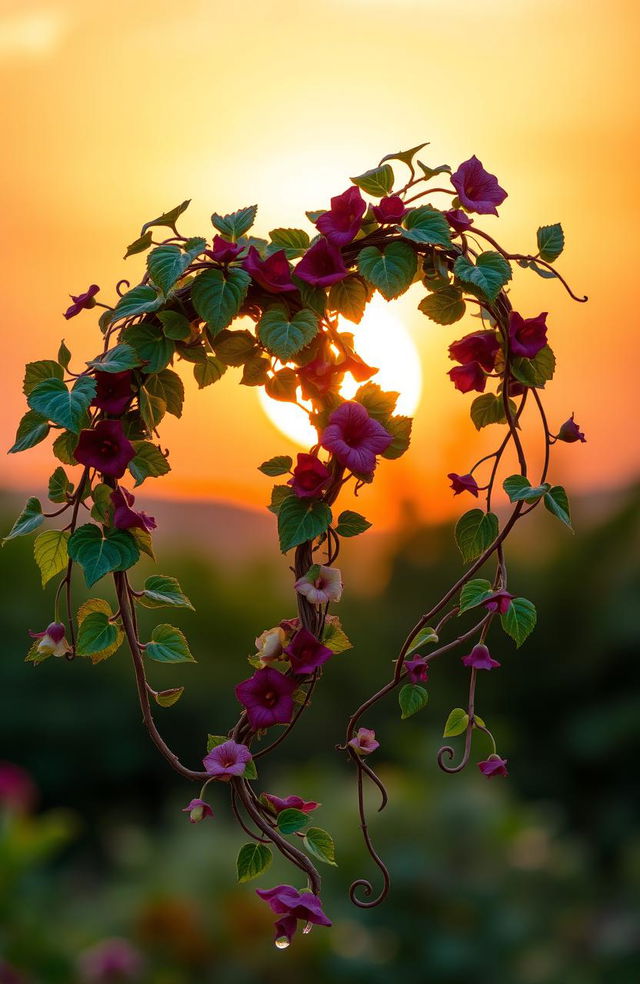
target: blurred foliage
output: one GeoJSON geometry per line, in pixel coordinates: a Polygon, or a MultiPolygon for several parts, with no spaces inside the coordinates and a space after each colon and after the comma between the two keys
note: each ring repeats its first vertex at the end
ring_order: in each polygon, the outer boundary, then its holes
{"type": "MultiPolygon", "coordinates": [[[[4,812],[0,834],[0,983],[76,984],[80,955],[101,940],[122,936],[142,954],[146,970],[132,978],[142,984],[263,984],[329,980],[373,984],[401,977],[431,984],[460,984],[474,978],[497,984],[601,984],[607,974],[619,984],[634,984],[640,977],[640,849],[637,762],[640,749],[639,490],[634,489],[604,516],[576,508],[577,537],[570,537],[543,514],[515,536],[509,552],[511,588],[537,602],[539,626],[520,652],[496,628],[489,641],[503,668],[481,677],[477,710],[496,731],[500,753],[509,759],[510,779],[486,781],[472,765],[462,776],[444,776],[434,761],[448,710],[464,701],[466,674],[456,655],[431,668],[428,709],[401,723],[395,695],[362,722],[379,730],[384,745],[375,756],[390,790],[390,807],[380,816],[371,802],[371,830],[392,871],[393,887],[386,905],[366,913],[350,905],[345,888],[354,877],[376,877],[359,839],[352,774],[344,755],[332,752],[350,711],[385,680],[406,630],[461,571],[448,528],[414,529],[410,517],[390,552],[385,598],[344,596],[339,613],[356,649],[333,660],[312,706],[278,760],[262,766],[258,788],[322,801],[317,821],[335,835],[339,869],[324,869],[324,906],[335,922],[333,930],[316,929],[282,954],[271,947],[272,915],[248,885],[236,887],[233,858],[246,837],[234,829],[222,788],[211,795],[216,818],[193,827],[179,810],[195,793],[162,762],[143,731],[126,651],[95,667],[83,660],[26,665],[27,628],[42,629],[51,618],[52,587],[43,595],[27,539],[0,551],[3,592],[0,758],[23,765],[41,790],[41,808],[35,815],[4,812]]],[[[196,764],[208,732],[223,733],[237,713],[231,687],[247,674],[253,636],[292,613],[291,595],[266,561],[229,576],[222,558],[213,560],[160,546],[158,572],[176,574],[199,612],[174,614],[189,638],[198,664],[153,667],[150,676],[159,688],[186,684],[186,695],[173,709],[156,709],[161,729],[186,762],[196,764]]],[[[299,879],[278,861],[258,886],[299,879]]],[[[480,735],[472,762],[487,753],[480,735]]]]}

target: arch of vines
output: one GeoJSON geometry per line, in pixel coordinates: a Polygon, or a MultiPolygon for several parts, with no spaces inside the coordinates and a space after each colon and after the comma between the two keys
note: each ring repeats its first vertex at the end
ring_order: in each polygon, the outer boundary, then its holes
{"type": "Polygon", "coordinates": [[[451,383],[468,398],[475,427],[498,425],[501,435],[493,452],[449,475],[453,492],[473,499],[454,529],[465,572],[416,622],[399,648],[389,680],[351,714],[341,749],[353,763],[362,836],[381,877],[378,890],[364,877],[351,884],[350,897],[358,907],[376,906],[388,892],[389,875],[372,842],[365,814],[364,783],[374,783],[385,807],[387,792],[368,758],[380,744],[366,724],[368,709],[396,691],[403,719],[426,706],[429,663],[449,653],[469,667],[468,696],[448,717],[443,737],[460,739],[461,751],[446,743],[437,755],[444,772],[459,772],[469,762],[474,740],[487,756],[476,764],[487,778],[508,774],[488,725],[474,712],[477,677],[499,665],[488,650],[490,632],[505,631],[519,647],[536,624],[533,602],[510,592],[504,543],[517,522],[540,505],[570,527],[567,492],[548,480],[550,450],[555,441],[585,441],[572,415],[554,431],[547,422],[541,395],[555,368],[545,315],[527,316],[514,310],[508,288],[514,263],[545,279],[556,278],[579,301],[553,265],[565,245],[560,224],[539,227],[535,253],[510,253],[477,225],[483,214],[496,214],[507,193],[474,156],[456,169],[429,166],[416,159],[426,144],[384,158],[378,166],[352,179],[348,190],[332,199],[329,210],[306,213],[312,230],[275,228],[266,240],[252,235],[256,206],[225,215],[213,214],[214,238],[186,237],[179,229],[188,201],[146,224],[125,255],[147,253],[145,274],[136,286],[120,280],[114,305],[105,303],[96,284],[72,300],[66,319],[95,308],[102,340],[88,361],[75,362],[63,341],[56,358],[28,363],[23,383],[28,405],[10,453],[25,451],[52,436],[57,465],[49,481],[50,510],[32,496],[6,539],[32,532],[48,518],[57,526],[38,533],[33,547],[44,585],[57,578],[51,625],[36,633],[27,660],[36,665],[51,655],[100,663],[126,645],[131,656],[143,719],[152,740],[169,764],[199,790],[185,809],[192,823],[212,817],[211,800],[225,791],[247,839],[236,860],[240,882],[267,871],[275,847],[297,871],[298,886],[280,885],[257,892],[276,914],[276,945],[287,947],[298,926],[331,925],[322,907],[318,862],[335,864],[333,837],[313,821],[318,803],[257,791],[259,759],[274,752],[294,728],[336,655],[352,647],[332,606],[340,600],[343,582],[337,563],[342,538],[361,534],[371,525],[359,513],[337,506],[343,488],[359,490],[374,481],[380,458],[396,460],[410,447],[411,419],[393,413],[398,394],[383,391],[375,382],[376,369],[360,359],[344,321],[358,323],[375,291],[391,301],[417,283],[422,289],[419,310],[438,325],[455,325],[468,311],[479,317],[477,329],[450,343],[451,383]],[[152,556],[153,519],[140,509],[141,485],[171,468],[158,431],[165,413],[181,416],[185,389],[175,366],[192,372],[200,388],[214,384],[232,367],[241,371],[240,384],[264,388],[272,398],[303,406],[317,432],[317,443],[296,459],[277,455],[259,466],[263,474],[276,479],[269,508],[276,515],[280,550],[290,557],[297,614],[263,631],[230,701],[240,711],[228,734],[209,736],[202,769],[184,765],[164,741],[154,719],[154,704],[168,708],[182,696],[183,687],[156,691],[146,676],[154,661],[176,663],[193,660],[183,631],[163,621],[141,639],[136,610],[192,607],[175,577],[155,574],[139,584],[134,570],[142,552],[152,556]],[[541,474],[530,474],[520,420],[528,412],[538,416],[545,451],[541,474]],[[112,578],[116,602],[97,596],[74,608],[73,587],[78,567],[89,587],[112,578]],[[513,506],[501,523],[491,507],[499,480],[513,506]],[[360,384],[352,401],[339,394],[346,373],[360,384]],[[519,471],[503,475],[506,450],[515,450],[519,471]]]}

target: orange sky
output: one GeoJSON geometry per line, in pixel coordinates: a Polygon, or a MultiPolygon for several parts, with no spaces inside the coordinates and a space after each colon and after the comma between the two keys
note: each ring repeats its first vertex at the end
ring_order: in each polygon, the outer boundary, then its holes
{"type": "MultiPolygon", "coordinates": [[[[638,266],[630,236],[638,218],[638,5],[630,0],[456,0],[298,0],[249,0],[235,4],[204,0],[183,5],[159,0],[80,0],[0,2],[0,80],[3,92],[0,203],[3,231],[2,292],[2,445],[9,447],[24,406],[20,385],[24,361],[54,356],[62,335],[79,362],[97,353],[94,313],[63,321],[67,295],[97,281],[107,296],[120,276],[140,279],[141,258],[121,259],[143,222],[188,197],[194,201],[181,226],[188,235],[210,235],[209,214],[259,202],[258,234],[280,225],[304,225],[304,209],[323,207],[348,185],[347,176],[374,166],[382,155],[430,139],[423,160],[455,165],[475,153],[509,193],[499,218],[480,223],[512,251],[534,249],[536,226],[562,220],[568,245],[558,267],[590,304],[574,304],[558,284],[517,272],[513,300],[525,316],[547,310],[559,368],[546,398],[552,425],[558,426],[574,409],[589,444],[559,448],[551,478],[582,490],[624,482],[637,475],[640,446],[635,428],[638,384],[620,376],[628,362],[635,366],[638,337],[636,306],[631,296],[638,266]]],[[[381,525],[393,523],[399,497],[416,499],[425,518],[441,517],[453,508],[445,476],[449,470],[463,471],[496,441],[496,427],[477,435],[467,417],[471,399],[456,392],[446,377],[446,346],[478,323],[469,319],[450,328],[437,327],[416,310],[422,292],[417,286],[395,306],[423,358],[424,395],[417,413],[413,451],[398,462],[384,462],[359,508],[381,525]]],[[[265,419],[253,390],[238,386],[239,370],[230,370],[222,382],[199,393],[190,381],[184,418],[162,422],[163,440],[171,449],[172,474],[146,484],[149,494],[210,496],[261,504],[270,484],[254,470],[266,456],[298,450],[265,419]]],[[[1,462],[0,485],[37,490],[53,468],[47,443],[1,462]]]]}

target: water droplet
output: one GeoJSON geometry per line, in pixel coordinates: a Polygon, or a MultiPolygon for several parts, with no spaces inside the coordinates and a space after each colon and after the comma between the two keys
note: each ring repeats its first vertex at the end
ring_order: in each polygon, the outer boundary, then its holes
{"type": "Polygon", "coordinates": [[[302,931],[304,933],[302,934],[307,934],[311,932],[313,925],[311,922],[307,922],[302,931]]]}
{"type": "Polygon", "coordinates": [[[285,949],[289,947],[290,943],[289,939],[285,936],[281,936],[275,940],[275,944],[276,948],[281,949],[285,949]]]}

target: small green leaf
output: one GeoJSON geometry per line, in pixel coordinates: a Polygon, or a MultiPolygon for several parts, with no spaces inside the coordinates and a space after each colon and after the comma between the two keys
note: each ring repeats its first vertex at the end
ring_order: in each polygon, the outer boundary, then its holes
{"type": "Polygon", "coordinates": [[[230,268],[225,275],[220,269],[208,270],[197,276],[193,283],[191,291],[191,299],[198,315],[207,323],[213,335],[227,327],[237,315],[245,298],[251,279],[247,272],[239,268],[230,268]]]}
{"type": "Polygon", "coordinates": [[[247,882],[257,877],[267,871],[272,862],[272,852],[267,846],[261,843],[250,842],[242,846],[237,857],[237,877],[239,883],[247,882]]]}
{"type": "Polygon", "coordinates": [[[242,365],[257,352],[256,341],[251,332],[247,330],[232,330],[224,329],[218,333],[213,341],[213,347],[217,357],[226,365],[237,367],[242,365]]]}
{"type": "Polygon", "coordinates": [[[257,205],[253,205],[226,215],[221,215],[215,212],[211,216],[211,221],[213,225],[225,238],[234,242],[251,228],[255,220],[257,212],[257,205]]]}
{"type": "Polygon", "coordinates": [[[380,198],[389,194],[393,187],[395,176],[392,168],[388,163],[383,165],[369,170],[358,176],[351,178],[352,183],[358,186],[367,194],[376,198],[380,198]]]}
{"type": "Polygon", "coordinates": [[[307,831],[303,840],[303,844],[308,853],[317,859],[333,866],[337,866],[335,859],[335,848],[333,839],[329,833],[321,828],[317,827],[310,827],[307,831]]]}
{"type": "Polygon", "coordinates": [[[147,265],[150,277],[166,296],[181,277],[190,264],[206,247],[206,241],[202,239],[196,239],[191,248],[184,252],[176,244],[165,244],[157,247],[150,252],[147,258],[147,265]]]}
{"type": "Polygon", "coordinates": [[[69,494],[73,491],[74,485],[70,482],[65,470],[61,467],[57,467],[51,476],[48,483],[48,497],[51,502],[56,503],[65,503],[69,494]]]}
{"type": "Polygon", "coordinates": [[[36,538],[34,544],[34,556],[41,573],[42,587],[44,588],[49,580],[64,569],[68,562],[68,554],[67,545],[69,538],[69,531],[50,530],[40,533],[36,538]]]}
{"type": "Polygon", "coordinates": [[[165,401],[160,397],[150,392],[143,386],[139,392],[139,408],[142,419],[147,428],[148,432],[154,431],[165,415],[167,409],[165,401]]]}
{"type": "Polygon", "coordinates": [[[157,608],[166,606],[187,608],[193,610],[193,605],[183,592],[177,579],[168,576],[158,575],[152,575],[146,579],[143,596],[137,599],[140,604],[147,608],[157,608]]]}
{"type": "Polygon", "coordinates": [[[30,533],[43,523],[44,518],[40,501],[35,497],[30,497],[21,513],[15,522],[9,533],[2,540],[2,544],[16,537],[30,533]]]}
{"type": "Polygon", "coordinates": [[[170,310],[158,311],[157,316],[162,325],[163,331],[166,337],[175,341],[179,341],[187,339],[191,334],[191,326],[189,320],[182,314],[178,312],[170,310]]]}
{"type": "Polygon", "coordinates": [[[412,168],[412,161],[416,154],[428,144],[428,141],[404,151],[396,152],[387,155],[381,159],[380,164],[381,164],[389,160],[398,160],[405,164],[410,168],[412,168]]]}
{"type": "MultiPolygon", "coordinates": [[[[506,418],[503,401],[502,397],[491,393],[486,393],[474,399],[470,411],[471,418],[477,430],[494,423],[502,424],[506,423],[506,418]]],[[[510,399],[509,403],[512,419],[515,419],[516,407],[514,401],[510,399]]]]}
{"type": "Polygon", "coordinates": [[[121,337],[128,345],[133,347],[138,357],[138,361],[142,363],[142,371],[149,374],[158,373],[167,367],[175,352],[175,346],[173,341],[167,338],[160,327],[147,323],[141,323],[129,327],[122,333],[121,337]]]}
{"type": "Polygon", "coordinates": [[[389,432],[393,439],[390,445],[382,452],[381,457],[391,460],[396,459],[406,452],[410,444],[413,420],[409,417],[401,415],[397,415],[387,419],[384,424],[385,429],[389,432]]]}
{"type": "Polygon", "coordinates": [[[62,380],[55,378],[47,379],[37,384],[29,394],[28,399],[29,406],[36,412],[49,419],[54,423],[77,434],[86,421],[86,412],[96,392],[96,383],[94,379],[88,376],[81,376],[75,382],[70,392],[62,380]]]}
{"type": "Polygon", "coordinates": [[[429,205],[424,205],[410,210],[403,221],[402,236],[411,241],[422,244],[440,245],[446,247],[451,246],[449,225],[443,213],[429,205]]]}
{"type": "Polygon", "coordinates": [[[438,637],[433,628],[428,626],[425,626],[418,632],[406,653],[406,657],[410,655],[426,645],[430,645],[438,642],[438,637]]]}
{"type": "Polygon", "coordinates": [[[356,392],[354,399],[366,408],[370,416],[377,420],[385,426],[394,410],[399,396],[399,392],[389,391],[385,393],[378,384],[371,382],[365,382],[356,392]]]}
{"type": "Polygon", "coordinates": [[[308,309],[303,309],[290,317],[282,306],[278,305],[265,310],[258,324],[257,333],[260,341],[268,351],[283,362],[287,361],[312,341],[318,330],[318,320],[316,315],[308,309]]]}
{"type": "Polygon", "coordinates": [[[113,509],[113,503],[111,497],[113,489],[104,483],[98,483],[92,490],[92,499],[94,504],[91,509],[91,517],[100,523],[106,525],[111,525],[113,509]]]}
{"type": "Polygon", "coordinates": [[[291,228],[279,228],[271,231],[269,234],[271,241],[277,249],[284,249],[287,259],[291,260],[300,257],[309,248],[310,240],[308,233],[303,230],[291,228]]]}
{"type": "Polygon", "coordinates": [[[152,242],[152,232],[149,230],[128,245],[125,253],[123,259],[126,259],[130,256],[143,252],[148,249],[152,242]]]}
{"type": "Polygon", "coordinates": [[[445,738],[458,736],[465,732],[469,723],[469,715],[463,708],[454,708],[450,713],[445,724],[443,735],[445,738]]]}
{"type": "Polygon", "coordinates": [[[331,285],[329,295],[329,307],[355,324],[359,324],[362,319],[369,297],[369,292],[365,284],[359,276],[353,275],[331,285]]]}
{"type": "Polygon", "coordinates": [[[466,305],[462,297],[462,293],[459,288],[449,285],[426,296],[418,305],[420,311],[436,323],[442,325],[449,325],[458,321],[465,315],[466,305]]]}
{"type": "Polygon", "coordinates": [[[431,167],[420,161],[416,161],[423,172],[425,178],[429,179],[442,173],[451,173],[451,167],[448,165],[442,165],[431,167]]]}
{"type": "Polygon", "coordinates": [[[277,820],[278,827],[281,833],[286,834],[294,833],[308,825],[309,821],[308,815],[297,809],[288,808],[279,812],[277,820]]]}
{"type": "Polygon", "coordinates": [[[47,437],[50,427],[47,418],[33,410],[29,410],[22,418],[18,426],[15,441],[7,453],[17,453],[35,446],[47,437]]]}
{"type": "Polygon", "coordinates": [[[157,218],[148,222],[142,227],[141,236],[143,236],[148,229],[158,226],[165,226],[174,229],[177,220],[186,210],[190,204],[190,200],[184,200],[181,204],[166,212],[157,218]]]}
{"type": "Polygon", "coordinates": [[[27,397],[37,385],[42,382],[49,379],[57,379],[62,381],[64,375],[62,366],[58,362],[51,360],[40,360],[26,364],[23,385],[23,392],[27,397]]]}
{"type": "Polygon", "coordinates": [[[284,554],[290,549],[306,541],[314,540],[326,531],[332,520],[332,515],[329,506],[316,500],[299,499],[295,494],[286,498],[281,502],[278,514],[278,530],[281,550],[284,554]]]}
{"type": "Polygon", "coordinates": [[[147,643],[145,649],[145,655],[157,661],[170,663],[185,662],[195,662],[183,633],[177,628],[168,624],[162,624],[155,627],[152,633],[151,642],[147,643]]]}
{"type": "Polygon", "coordinates": [[[112,647],[118,636],[118,629],[116,625],[109,621],[109,615],[103,612],[97,611],[87,615],[81,623],[79,628],[77,642],[77,654],[83,656],[91,656],[95,654],[102,653],[112,647]]]}
{"type": "Polygon", "coordinates": [[[334,615],[328,615],[325,622],[325,626],[322,639],[323,644],[329,648],[336,655],[346,651],[352,648],[352,644],[343,629],[339,618],[334,615]]]}
{"type": "Polygon", "coordinates": [[[271,367],[271,359],[255,353],[244,363],[243,373],[240,381],[242,385],[253,386],[265,385],[268,379],[268,373],[271,367]]]}
{"type": "Polygon", "coordinates": [[[184,400],[184,386],[180,377],[177,373],[169,369],[165,369],[160,372],[147,376],[145,383],[145,388],[147,392],[162,400],[166,406],[167,412],[179,418],[181,418],[184,400]]]}
{"type": "Polygon", "coordinates": [[[292,458],[287,455],[276,456],[264,462],[257,469],[267,476],[274,477],[288,473],[291,469],[293,464],[292,458]]]}
{"type": "Polygon", "coordinates": [[[170,472],[170,466],[166,458],[158,447],[151,442],[141,441],[133,441],[133,445],[136,452],[134,459],[130,462],[128,467],[131,474],[134,478],[136,487],[140,485],[149,477],[158,477],[170,472]]]}
{"type": "Polygon", "coordinates": [[[549,488],[548,482],[538,487],[533,487],[528,479],[520,474],[516,474],[506,478],[503,483],[503,487],[511,502],[523,501],[528,502],[536,502],[549,488]]]}
{"type": "Polygon", "coordinates": [[[552,379],[555,371],[556,360],[552,349],[546,344],[536,355],[533,359],[519,357],[512,360],[511,370],[516,379],[528,387],[544,388],[546,382],[552,379]]]}
{"type": "Polygon", "coordinates": [[[493,589],[491,583],[485,579],[478,578],[471,580],[461,588],[460,598],[459,613],[460,615],[482,603],[486,598],[493,594],[493,589]]]}
{"type": "Polygon", "coordinates": [[[295,495],[293,489],[287,485],[275,485],[272,489],[271,500],[267,508],[277,516],[279,513],[282,503],[285,499],[295,495]]]}
{"type": "Polygon", "coordinates": [[[565,242],[563,230],[561,224],[557,223],[552,225],[539,227],[537,231],[537,238],[538,252],[541,259],[547,262],[553,262],[559,257],[564,248],[565,242]]]}
{"type": "Polygon", "coordinates": [[[219,381],[227,370],[227,366],[213,355],[207,355],[204,361],[194,365],[193,373],[200,389],[219,381]]]}
{"type": "Polygon", "coordinates": [[[573,528],[571,520],[569,502],[566,490],[561,486],[555,486],[548,489],[544,497],[544,504],[546,509],[558,518],[573,532],[573,528]]]}
{"type": "Polygon", "coordinates": [[[73,466],[78,464],[74,456],[74,452],[78,443],[78,434],[65,430],[55,439],[52,449],[56,457],[65,464],[73,466]]]}
{"type": "Polygon", "coordinates": [[[133,288],[122,296],[108,318],[112,324],[118,320],[136,316],[141,314],[154,312],[164,304],[164,296],[151,286],[144,285],[133,288]]]}
{"type": "Polygon", "coordinates": [[[537,620],[537,612],[534,604],[525,598],[513,598],[506,613],[500,616],[502,627],[507,634],[513,638],[518,649],[533,630],[537,620]]]}
{"type": "Polygon", "coordinates": [[[57,361],[65,370],[68,369],[71,358],[71,353],[65,343],[64,338],[61,342],[59,347],[57,361]]]}
{"type": "Polygon", "coordinates": [[[113,655],[118,649],[124,640],[124,634],[121,627],[115,623],[111,623],[111,627],[115,629],[115,633],[108,631],[107,626],[113,613],[110,605],[104,598],[94,598],[86,601],[80,607],[77,614],[77,619],[79,630],[78,651],[80,655],[88,656],[93,666],[113,655]],[[94,648],[93,642],[98,635],[102,635],[107,644],[102,648],[94,648]],[[84,626],[85,620],[95,615],[100,615],[98,619],[92,619],[88,626],[84,626]],[[87,649],[80,652],[80,640],[82,636],[82,646],[87,645],[87,649]]]}
{"type": "Polygon", "coordinates": [[[87,363],[87,365],[102,372],[113,373],[117,373],[134,368],[140,364],[140,359],[136,351],[131,345],[125,343],[121,343],[108,351],[103,355],[87,363]]]}
{"type": "Polygon", "coordinates": [[[497,516],[492,513],[486,513],[480,509],[474,509],[465,513],[458,521],[455,527],[455,538],[465,563],[471,562],[480,556],[494,541],[498,535],[499,525],[497,516]]]}
{"type": "Polygon", "coordinates": [[[178,687],[156,692],[154,695],[155,702],[160,706],[166,708],[171,707],[179,701],[184,692],[185,687],[178,687]]]}
{"type": "Polygon", "coordinates": [[[345,510],[339,515],[336,527],[336,532],[343,537],[350,537],[358,535],[371,527],[372,524],[366,520],[363,516],[356,512],[348,510],[345,510]]]}
{"type": "Polygon", "coordinates": [[[361,273],[388,301],[402,294],[411,285],[417,269],[417,260],[415,251],[406,243],[400,242],[390,242],[383,251],[373,246],[366,247],[358,254],[358,268],[361,273]]]}
{"type": "Polygon", "coordinates": [[[276,372],[272,377],[267,379],[265,386],[266,393],[273,399],[284,402],[295,402],[299,381],[296,373],[291,367],[286,367],[276,372]]]}
{"type": "Polygon", "coordinates": [[[499,253],[492,251],[486,251],[477,257],[475,265],[465,256],[459,256],[454,265],[454,273],[463,284],[477,288],[489,301],[495,301],[500,291],[512,277],[510,265],[499,253]]]}
{"type": "Polygon", "coordinates": [[[426,706],[428,699],[428,693],[426,689],[416,684],[406,684],[401,689],[399,693],[399,704],[401,711],[401,719],[406,719],[410,717],[426,706]]]}

